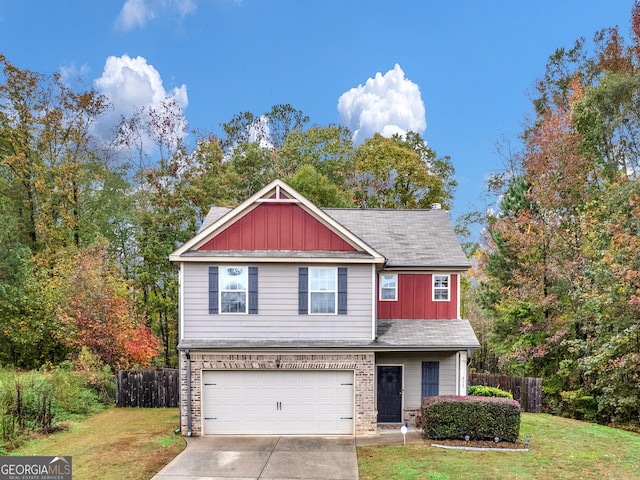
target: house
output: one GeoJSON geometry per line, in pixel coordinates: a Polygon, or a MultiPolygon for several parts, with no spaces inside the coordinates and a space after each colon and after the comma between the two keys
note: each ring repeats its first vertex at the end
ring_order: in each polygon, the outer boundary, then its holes
{"type": "Polygon", "coordinates": [[[460,318],[460,275],[470,267],[451,226],[446,210],[321,209],[278,179],[235,208],[212,208],[198,234],[169,257],[179,267],[180,301],[179,344],[181,379],[181,429],[185,435],[240,434],[363,435],[375,433],[379,424],[410,421],[426,395],[466,395],[467,363],[470,350],[480,346],[468,321],[460,318]]]}

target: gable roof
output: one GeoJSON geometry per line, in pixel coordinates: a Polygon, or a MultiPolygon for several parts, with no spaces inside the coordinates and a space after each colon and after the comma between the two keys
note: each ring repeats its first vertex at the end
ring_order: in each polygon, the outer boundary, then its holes
{"type": "MultiPolygon", "coordinates": [[[[379,209],[324,209],[322,210],[380,253],[386,258],[386,268],[417,268],[468,269],[470,264],[458,241],[446,211],[442,210],[401,210],[379,209]]],[[[229,212],[231,208],[212,207],[202,225],[201,231],[229,212]]]]}
{"type": "MultiPolygon", "coordinates": [[[[275,180],[241,204],[231,210],[217,207],[212,208],[198,233],[169,256],[171,261],[182,261],[186,258],[206,260],[215,257],[253,257],[254,261],[274,259],[280,258],[286,260],[312,256],[316,256],[316,252],[280,251],[264,251],[262,255],[246,251],[208,251],[197,251],[211,239],[247,214],[264,204],[295,204],[322,225],[328,229],[353,248],[354,252],[333,252],[334,257],[354,261],[374,263],[384,263],[384,257],[369,245],[281,180],[275,180]]],[[[319,258],[331,258],[319,254],[319,258]]]]}
{"type": "MultiPolygon", "coordinates": [[[[197,235],[169,257],[174,260],[199,245],[243,214],[277,187],[286,191],[289,201],[300,202],[301,206],[356,247],[358,253],[343,256],[354,258],[371,258],[384,257],[386,269],[433,269],[466,270],[471,266],[460,244],[451,224],[448,212],[444,210],[361,209],[319,209],[282,181],[276,180],[245,202],[236,208],[212,207],[204,221],[197,235]]],[[[257,254],[236,251],[226,253],[232,256],[256,256],[257,254]]],[[[306,256],[290,251],[287,256],[291,258],[306,256]]],[[[206,256],[205,252],[190,252],[189,256],[206,256]]],[[[271,256],[277,252],[268,252],[271,256]]]]}

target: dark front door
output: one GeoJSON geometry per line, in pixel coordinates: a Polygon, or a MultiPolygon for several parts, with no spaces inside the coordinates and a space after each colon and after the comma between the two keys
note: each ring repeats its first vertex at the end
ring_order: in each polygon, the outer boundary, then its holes
{"type": "Polygon", "coordinates": [[[402,421],[402,366],[377,366],[377,396],[378,416],[377,421],[383,423],[398,423],[402,421]]]}

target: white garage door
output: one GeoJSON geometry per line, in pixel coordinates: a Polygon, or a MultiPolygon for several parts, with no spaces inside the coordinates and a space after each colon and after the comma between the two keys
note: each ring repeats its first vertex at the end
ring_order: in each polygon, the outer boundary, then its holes
{"type": "Polygon", "coordinates": [[[353,434],[354,400],[353,371],[204,371],[203,376],[203,434],[253,434],[276,435],[332,435],[353,434]]]}

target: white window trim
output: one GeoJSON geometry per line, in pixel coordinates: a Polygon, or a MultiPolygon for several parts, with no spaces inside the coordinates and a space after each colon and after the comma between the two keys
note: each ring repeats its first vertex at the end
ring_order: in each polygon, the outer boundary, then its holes
{"type": "Polygon", "coordinates": [[[432,274],[432,302],[449,302],[451,299],[451,274],[432,274]],[[447,285],[446,289],[447,295],[447,299],[436,298],[436,290],[440,291],[445,290],[444,287],[436,287],[436,277],[447,277],[447,285]]]}
{"type": "Polygon", "coordinates": [[[219,267],[218,282],[218,310],[219,314],[226,315],[243,315],[248,314],[249,294],[249,277],[248,266],[236,265],[228,265],[219,267]],[[222,271],[229,268],[241,268],[244,270],[246,277],[246,286],[245,290],[231,290],[223,289],[222,280],[223,276],[222,271]],[[238,312],[224,312],[222,306],[222,298],[224,292],[244,292],[245,296],[245,310],[238,312]]]}
{"type": "MultiPolygon", "coordinates": [[[[398,274],[386,273],[380,273],[379,278],[379,297],[380,301],[398,301],[398,274]],[[383,287],[382,276],[391,276],[395,277],[394,298],[383,298],[382,293],[383,287]]],[[[385,287],[386,289],[390,289],[390,287],[385,287]]]]}
{"type": "Polygon", "coordinates": [[[338,267],[309,267],[308,270],[308,311],[307,309],[309,315],[337,315],[338,307],[338,267]],[[311,286],[312,284],[312,270],[332,270],[334,274],[334,284],[335,288],[333,291],[325,290],[312,290],[311,286]],[[333,312],[318,312],[316,313],[312,312],[312,293],[330,293],[332,292],[334,293],[334,305],[333,312]]]}

